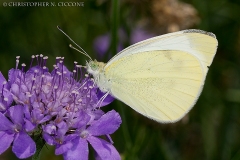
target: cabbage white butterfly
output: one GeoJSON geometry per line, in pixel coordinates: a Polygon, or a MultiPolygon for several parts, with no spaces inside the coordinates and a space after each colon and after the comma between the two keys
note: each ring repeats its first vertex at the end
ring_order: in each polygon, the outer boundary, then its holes
{"type": "Polygon", "coordinates": [[[176,32],[155,37],[142,41],[128,47],[120,52],[107,62],[106,64],[95,60],[93,61],[87,62],[87,70],[93,77],[95,82],[101,91],[111,95],[123,102],[141,114],[151,119],[164,123],[176,122],[189,112],[189,111],[194,105],[199,97],[202,90],[209,66],[210,66],[216,53],[218,42],[214,34],[200,30],[191,29],[176,32]]]}

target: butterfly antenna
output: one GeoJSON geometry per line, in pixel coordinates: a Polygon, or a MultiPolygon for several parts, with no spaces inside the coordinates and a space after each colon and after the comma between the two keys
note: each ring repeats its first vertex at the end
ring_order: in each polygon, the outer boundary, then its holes
{"type": "Polygon", "coordinates": [[[58,30],[60,31],[71,41],[78,47],[80,48],[78,49],[74,47],[70,44],[69,47],[81,53],[86,56],[91,60],[93,59],[78,45],[75,41],[74,41],[70,38],[71,37],[67,35],[60,27],[61,26],[57,26],[58,30]]]}
{"type": "Polygon", "coordinates": [[[86,56],[91,60],[93,60],[91,58],[87,53],[83,52],[78,49],[74,47],[70,44],[69,43],[69,47],[81,53],[86,56]]]}

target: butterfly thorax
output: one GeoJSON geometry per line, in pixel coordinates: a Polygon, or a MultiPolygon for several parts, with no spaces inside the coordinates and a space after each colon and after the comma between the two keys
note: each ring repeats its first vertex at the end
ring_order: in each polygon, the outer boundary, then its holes
{"type": "Polygon", "coordinates": [[[99,88],[102,92],[106,92],[110,91],[110,84],[106,77],[104,72],[104,68],[106,64],[102,62],[99,62],[95,60],[93,61],[91,61],[87,63],[87,72],[93,76],[95,82],[99,88]]]}

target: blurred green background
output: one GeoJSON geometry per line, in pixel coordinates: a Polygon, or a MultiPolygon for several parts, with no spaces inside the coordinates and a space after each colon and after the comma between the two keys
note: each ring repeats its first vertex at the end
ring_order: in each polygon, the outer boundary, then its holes
{"type": "MultiPolygon", "coordinates": [[[[114,0],[110,1],[104,0],[83,0],[71,2],[84,2],[84,6],[80,7],[75,6],[23,7],[3,6],[3,1],[9,4],[13,1],[0,0],[0,70],[6,77],[9,69],[15,66],[15,56],[21,56],[20,62],[29,65],[31,55],[43,54],[49,57],[48,65],[51,69],[57,55],[65,57],[65,63],[71,70],[73,66],[73,61],[77,61],[81,64],[85,64],[87,58],[69,47],[70,41],[56,28],[57,24],[92,57],[102,61],[106,62],[119,50],[147,37],[190,28],[201,29],[215,33],[219,42],[218,50],[208,74],[203,91],[195,107],[179,122],[172,124],[160,124],[142,116],[120,102],[116,100],[110,105],[104,108],[105,112],[114,108],[119,112],[123,120],[121,127],[112,136],[116,148],[120,153],[123,160],[145,160],[149,159],[178,160],[205,160],[236,160],[240,159],[240,0],[185,0],[181,1],[175,0],[114,0]]],[[[60,160],[62,156],[55,156],[53,147],[48,146],[43,149],[41,159],[60,160]]],[[[17,159],[10,149],[0,156],[0,160],[12,160],[17,159]]],[[[93,151],[89,159],[93,159],[93,151]]],[[[55,5],[60,1],[55,0],[55,5]]]]}

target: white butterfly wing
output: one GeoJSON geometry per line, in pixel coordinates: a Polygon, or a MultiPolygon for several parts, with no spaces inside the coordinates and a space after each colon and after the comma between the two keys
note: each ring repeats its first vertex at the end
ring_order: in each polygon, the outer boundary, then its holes
{"type": "Polygon", "coordinates": [[[199,59],[203,66],[205,74],[207,74],[208,68],[211,64],[216,53],[216,51],[218,43],[216,38],[214,34],[209,32],[202,31],[202,30],[191,29],[189,30],[185,30],[177,32],[167,34],[148,39],[137,43],[123,50],[116,55],[107,63],[106,67],[107,67],[116,60],[117,60],[125,56],[132,54],[134,54],[146,51],[163,50],[177,50],[184,51],[190,54],[194,55],[199,59]]]}
{"type": "Polygon", "coordinates": [[[173,122],[178,120],[184,116],[192,107],[195,103],[201,92],[205,78],[205,75],[200,62],[196,57],[188,53],[181,51],[150,51],[148,52],[143,52],[133,55],[127,55],[115,61],[105,69],[106,78],[110,80],[111,88],[111,94],[138,112],[146,116],[159,122],[173,122]]]}
{"type": "Polygon", "coordinates": [[[131,107],[138,112],[146,116],[159,122],[175,122],[181,118],[193,107],[201,92],[209,66],[210,66],[215,55],[218,43],[214,34],[198,30],[185,30],[156,37],[143,41],[129,47],[122,51],[110,60],[104,68],[106,78],[111,82],[110,90],[111,94],[131,107]]]}

